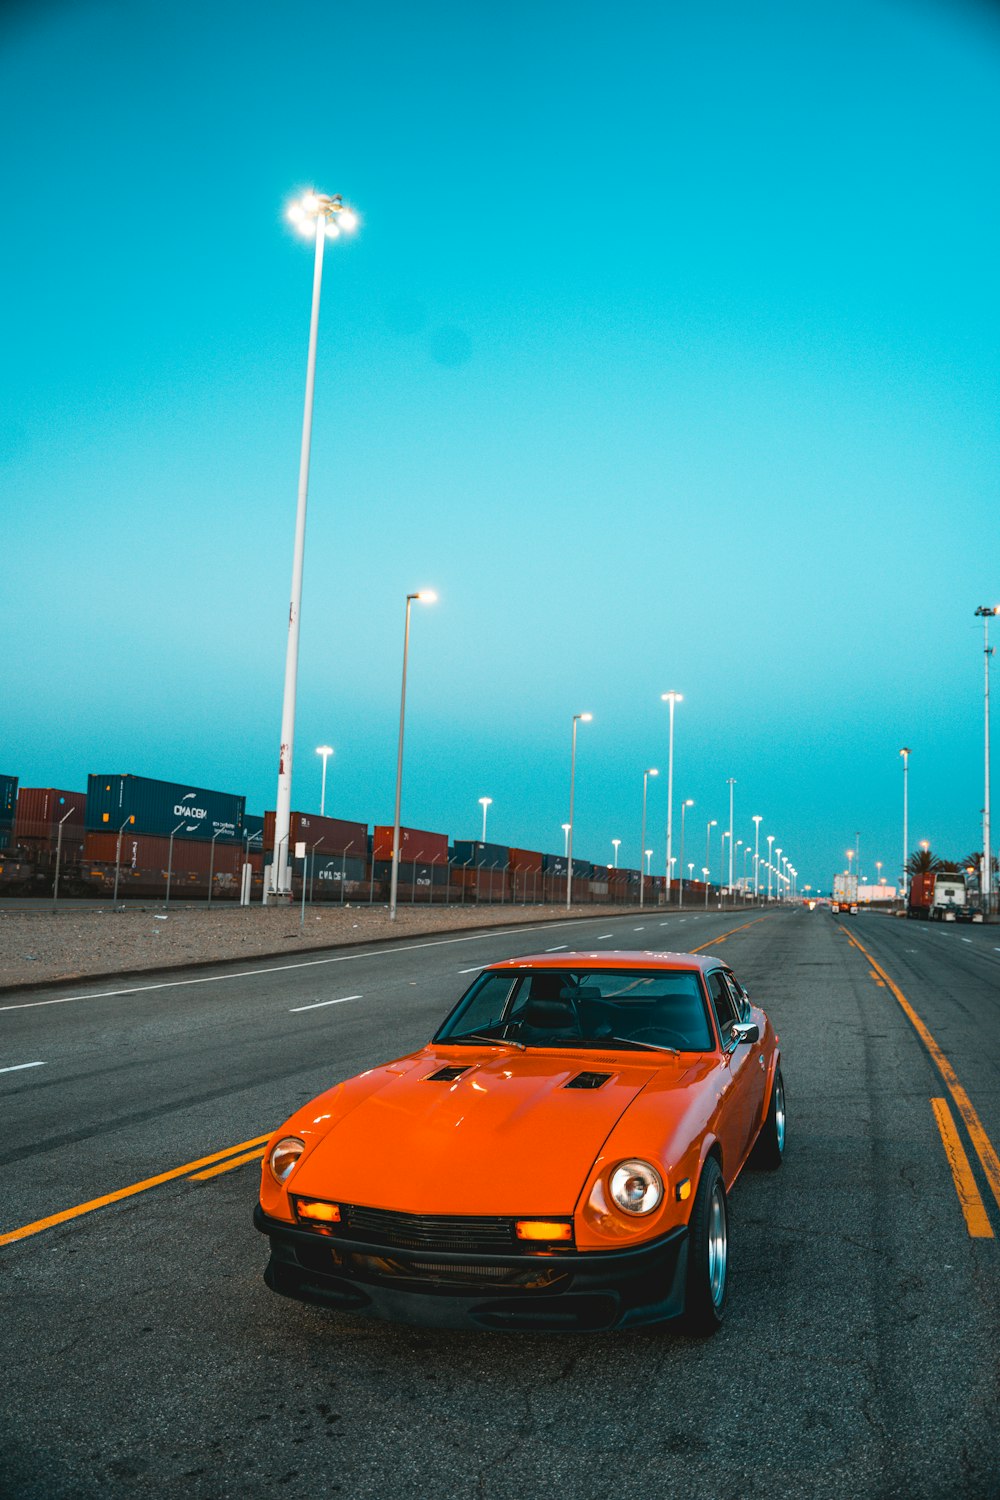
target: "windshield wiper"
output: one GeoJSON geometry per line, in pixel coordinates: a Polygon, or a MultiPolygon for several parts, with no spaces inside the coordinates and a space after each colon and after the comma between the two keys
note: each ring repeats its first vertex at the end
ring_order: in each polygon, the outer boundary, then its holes
{"type": "Polygon", "coordinates": [[[511,1046],[523,1051],[527,1049],[524,1044],[511,1038],[499,1038],[480,1033],[467,1033],[460,1036],[446,1037],[441,1039],[442,1043],[449,1044],[456,1042],[471,1041],[485,1042],[490,1045],[511,1046]]]}
{"type": "Polygon", "coordinates": [[[631,1038],[612,1037],[608,1040],[614,1043],[631,1047],[640,1050],[654,1050],[679,1056],[679,1049],[670,1046],[637,1041],[631,1038]]]}

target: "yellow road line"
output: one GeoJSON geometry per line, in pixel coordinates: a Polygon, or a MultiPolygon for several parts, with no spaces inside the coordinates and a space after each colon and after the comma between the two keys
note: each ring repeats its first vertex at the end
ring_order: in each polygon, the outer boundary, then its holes
{"type": "Polygon", "coordinates": [[[946,1100],[942,1098],[932,1098],[931,1102],[954,1183],[970,1237],[994,1237],[994,1233],[973,1176],[971,1167],[946,1100]]]}
{"type": "Polygon", "coordinates": [[[129,1197],[141,1193],[168,1181],[190,1174],[193,1169],[227,1158],[234,1152],[265,1144],[270,1136],[264,1135],[232,1146],[100,1197],[47,1217],[0,1235],[0,1246],[7,1245],[129,1197]]]}
{"type": "Polygon", "coordinates": [[[703,951],[707,948],[725,941],[728,937],[753,925],[758,922],[766,919],[766,915],[755,918],[701,945],[690,950],[691,952],[696,953],[703,951]]]}
{"type": "Polygon", "coordinates": [[[1000,1159],[966,1092],[959,1082],[957,1074],[923,1021],[885,970],[856,938],[841,925],[841,929],[856,948],[863,953],[877,973],[881,976],[924,1043],[940,1073],[964,1122],[987,1177],[993,1195],[1000,1208],[1000,1159]]]}
{"type": "Polygon", "coordinates": [[[218,1165],[211,1167],[206,1170],[193,1174],[191,1180],[196,1181],[204,1181],[240,1166],[251,1160],[263,1158],[264,1150],[256,1149],[240,1155],[234,1159],[227,1160],[218,1165]]]}

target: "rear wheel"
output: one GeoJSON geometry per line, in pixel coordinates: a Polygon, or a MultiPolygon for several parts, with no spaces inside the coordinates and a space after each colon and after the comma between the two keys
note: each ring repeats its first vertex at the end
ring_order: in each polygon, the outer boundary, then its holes
{"type": "Polygon", "coordinates": [[[780,1067],[775,1071],[768,1111],[754,1150],[754,1165],[769,1170],[776,1170],[782,1164],[786,1130],[786,1118],[785,1095],[780,1067]]]}
{"type": "Polygon", "coordinates": [[[703,1169],[689,1223],[687,1282],[683,1322],[688,1332],[706,1337],[716,1332],[723,1322],[728,1287],[728,1216],[726,1194],[719,1166],[714,1157],[709,1157],[703,1169]]]}

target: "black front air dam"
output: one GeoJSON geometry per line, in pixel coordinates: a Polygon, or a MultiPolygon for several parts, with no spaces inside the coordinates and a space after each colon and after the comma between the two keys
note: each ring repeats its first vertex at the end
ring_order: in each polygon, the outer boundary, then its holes
{"type": "Polygon", "coordinates": [[[687,1228],[681,1225],[654,1241],[629,1250],[495,1256],[401,1250],[335,1237],[267,1217],[257,1204],[254,1213],[254,1226],[269,1237],[271,1253],[264,1277],[267,1286],[282,1295],[335,1310],[397,1322],[449,1328],[585,1332],[638,1327],[668,1320],[683,1313],[687,1263],[687,1228]],[[508,1272],[514,1279],[537,1268],[540,1280],[551,1279],[550,1287],[490,1286],[508,1272]],[[448,1267],[454,1267],[455,1282],[448,1282],[448,1267]],[[482,1271],[483,1283],[476,1286],[476,1270],[482,1271]]]}

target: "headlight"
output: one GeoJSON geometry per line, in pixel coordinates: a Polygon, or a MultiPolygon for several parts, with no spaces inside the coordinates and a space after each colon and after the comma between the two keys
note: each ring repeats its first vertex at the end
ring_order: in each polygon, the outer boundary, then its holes
{"type": "Polygon", "coordinates": [[[617,1206],[627,1213],[634,1215],[644,1215],[652,1212],[663,1199],[663,1182],[655,1168],[648,1163],[640,1160],[629,1160],[620,1164],[612,1171],[609,1184],[612,1197],[617,1206]]]}
{"type": "Polygon", "coordinates": [[[284,1184],[305,1148],[305,1143],[297,1137],[285,1137],[278,1141],[271,1151],[269,1157],[269,1165],[273,1176],[279,1184],[284,1184]]]}

